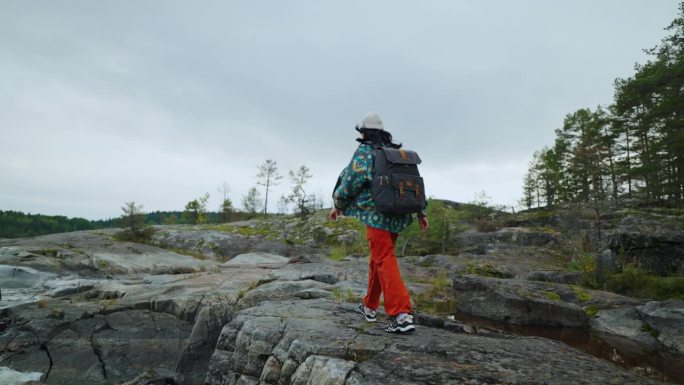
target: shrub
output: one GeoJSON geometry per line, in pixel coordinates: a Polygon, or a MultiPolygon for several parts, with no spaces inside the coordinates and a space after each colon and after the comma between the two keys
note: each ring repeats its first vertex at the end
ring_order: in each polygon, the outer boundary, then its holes
{"type": "Polygon", "coordinates": [[[366,255],[369,255],[369,251],[368,246],[364,243],[357,242],[357,243],[350,245],[340,245],[333,247],[328,257],[333,260],[340,261],[351,254],[358,253],[366,255]]]}
{"type": "Polygon", "coordinates": [[[417,308],[424,312],[433,313],[453,313],[457,307],[457,303],[452,290],[452,281],[448,276],[446,271],[441,271],[438,276],[434,277],[429,280],[430,286],[425,292],[414,294],[412,296],[417,308]]]}
{"type": "Polygon", "coordinates": [[[154,234],[156,230],[151,227],[143,227],[143,228],[133,231],[129,229],[125,229],[117,233],[114,238],[120,241],[136,242],[140,243],[144,243],[150,240],[150,239],[154,234]]]}
{"type": "Polygon", "coordinates": [[[477,231],[482,232],[493,232],[498,230],[502,228],[503,226],[501,222],[490,218],[479,218],[474,220],[474,225],[477,231]]]}
{"type": "Polygon", "coordinates": [[[456,208],[439,200],[430,199],[428,202],[427,212],[430,223],[430,227],[427,233],[422,233],[417,220],[403,233],[397,246],[402,248],[398,251],[398,255],[405,255],[409,253],[413,255],[420,255],[446,253],[452,249],[452,238],[454,234],[461,232],[469,227],[463,223],[472,219],[473,214],[470,205],[462,205],[456,208]]]}
{"type": "Polygon", "coordinates": [[[336,287],[332,291],[332,298],[334,302],[339,303],[345,302],[350,303],[358,303],[359,299],[352,289],[348,289],[343,291],[336,287]]]}
{"type": "Polygon", "coordinates": [[[621,272],[608,275],[607,280],[607,288],[612,291],[622,294],[639,298],[656,299],[654,300],[679,299],[684,300],[684,277],[662,277],[649,274],[643,269],[635,264],[626,264],[623,268],[621,272]]]}

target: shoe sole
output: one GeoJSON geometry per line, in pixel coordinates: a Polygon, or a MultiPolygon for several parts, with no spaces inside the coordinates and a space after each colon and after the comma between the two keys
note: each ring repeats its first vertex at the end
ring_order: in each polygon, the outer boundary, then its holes
{"type": "Polygon", "coordinates": [[[415,332],[415,330],[416,330],[414,325],[410,325],[403,327],[389,328],[385,330],[385,331],[389,333],[393,333],[402,334],[415,332]]]}

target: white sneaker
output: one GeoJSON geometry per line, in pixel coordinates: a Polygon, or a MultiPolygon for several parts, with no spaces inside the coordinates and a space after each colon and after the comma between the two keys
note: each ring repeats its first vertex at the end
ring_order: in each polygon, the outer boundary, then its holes
{"type": "Polygon", "coordinates": [[[356,311],[364,316],[367,322],[376,322],[376,311],[372,310],[364,306],[363,303],[359,303],[356,309],[356,311]]]}
{"type": "Polygon", "coordinates": [[[386,332],[391,333],[410,333],[415,331],[415,327],[413,323],[413,319],[412,315],[402,313],[397,316],[389,318],[389,326],[385,330],[386,332]]]}

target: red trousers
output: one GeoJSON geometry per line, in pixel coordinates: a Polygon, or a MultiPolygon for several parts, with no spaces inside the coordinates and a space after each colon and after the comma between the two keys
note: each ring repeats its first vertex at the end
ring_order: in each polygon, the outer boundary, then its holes
{"type": "Polygon", "coordinates": [[[380,294],[383,293],[385,311],[388,316],[395,316],[401,313],[411,313],[412,310],[409,293],[402,280],[394,251],[394,244],[398,235],[388,231],[367,226],[366,231],[366,236],[369,243],[370,251],[369,274],[367,294],[364,299],[364,305],[371,309],[377,309],[379,305],[380,294]]]}

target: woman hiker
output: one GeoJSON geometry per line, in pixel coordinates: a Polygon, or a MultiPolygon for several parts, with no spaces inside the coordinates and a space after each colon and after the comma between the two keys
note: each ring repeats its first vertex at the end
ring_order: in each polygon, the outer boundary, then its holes
{"type": "MultiPolygon", "coordinates": [[[[394,248],[398,233],[407,228],[413,221],[412,214],[400,215],[383,214],[376,211],[371,191],[375,146],[400,148],[401,144],[392,143],[392,134],[385,130],[381,118],[375,113],[368,113],[356,128],[361,134],[361,138],[357,139],[360,144],[354,154],[350,163],[341,173],[333,193],[334,206],[329,215],[330,219],[335,221],[339,215],[354,216],[366,225],[366,237],[369,243],[370,253],[368,286],[365,298],[358,306],[357,311],[365,316],[367,322],[376,322],[376,310],[379,306],[380,294],[383,293],[385,310],[389,320],[389,325],[384,331],[392,333],[408,333],[416,330],[413,324],[412,309],[409,293],[401,278],[394,248]]],[[[421,230],[427,230],[429,223],[426,215],[423,210],[418,216],[421,230]]]]}

